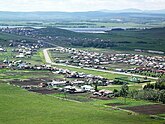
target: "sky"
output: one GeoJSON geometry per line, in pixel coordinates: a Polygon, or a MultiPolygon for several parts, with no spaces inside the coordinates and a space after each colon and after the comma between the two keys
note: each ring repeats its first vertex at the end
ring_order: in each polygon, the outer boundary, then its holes
{"type": "Polygon", "coordinates": [[[165,0],[0,0],[0,11],[19,11],[23,12],[34,11],[61,11],[72,12],[87,11],[106,10],[120,10],[124,9],[133,8],[144,10],[154,10],[165,9],[165,0]]]}

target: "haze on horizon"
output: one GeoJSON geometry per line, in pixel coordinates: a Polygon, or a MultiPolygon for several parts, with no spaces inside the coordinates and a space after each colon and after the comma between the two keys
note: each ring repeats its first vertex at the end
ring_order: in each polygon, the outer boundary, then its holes
{"type": "Polygon", "coordinates": [[[22,12],[41,11],[55,11],[74,12],[87,11],[106,10],[117,10],[133,8],[144,10],[156,10],[165,9],[165,0],[114,0],[116,1],[112,0],[0,0],[0,11],[13,11],[22,12]]]}

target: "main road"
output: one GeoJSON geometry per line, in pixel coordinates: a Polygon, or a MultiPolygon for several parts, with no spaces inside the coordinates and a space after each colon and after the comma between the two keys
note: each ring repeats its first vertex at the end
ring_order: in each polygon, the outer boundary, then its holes
{"type": "MultiPolygon", "coordinates": [[[[80,69],[78,68],[82,68],[78,66],[74,66],[65,64],[61,64],[52,62],[51,58],[48,51],[50,50],[54,50],[56,48],[47,48],[43,50],[43,52],[45,59],[46,63],[53,65],[65,66],[80,69]]],[[[97,69],[91,68],[83,68],[83,69],[96,71],[100,72],[104,72],[114,74],[124,75],[129,76],[133,76],[142,78],[147,77],[145,76],[134,74],[126,73],[122,72],[118,72],[106,70],[97,69]]],[[[148,80],[149,79],[153,79],[156,80],[159,78],[151,77],[147,76],[148,80]]]]}

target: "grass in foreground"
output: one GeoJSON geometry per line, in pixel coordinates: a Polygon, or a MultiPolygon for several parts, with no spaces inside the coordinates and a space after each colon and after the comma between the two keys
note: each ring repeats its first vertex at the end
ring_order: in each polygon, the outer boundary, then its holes
{"type": "Polygon", "coordinates": [[[126,98],[126,102],[125,104],[125,99],[121,97],[111,98],[113,99],[108,100],[104,100],[92,98],[90,98],[91,94],[86,93],[82,94],[65,94],[62,93],[58,94],[50,94],[53,96],[57,96],[57,97],[69,99],[82,102],[85,102],[93,105],[102,107],[106,105],[107,104],[121,104],[116,106],[119,107],[123,107],[138,106],[152,104],[156,104],[156,103],[148,101],[142,100],[137,100],[129,98],[126,98]]]}
{"type": "Polygon", "coordinates": [[[49,96],[36,94],[37,93],[31,93],[22,89],[5,84],[0,83],[0,102],[1,100],[0,109],[1,112],[0,117],[0,123],[7,124],[33,124],[37,123],[44,124],[78,124],[76,123],[83,124],[133,124],[131,123],[137,124],[141,123],[142,124],[163,124],[163,120],[157,120],[149,118],[149,116],[141,115],[128,115],[128,113],[122,111],[116,110],[105,110],[105,109],[82,103],[76,103],[57,99],[49,96]]]}
{"type": "Polygon", "coordinates": [[[135,100],[130,98],[126,98],[126,104],[124,98],[120,97],[117,98],[115,98],[111,100],[99,100],[95,99],[95,100],[90,103],[92,103],[96,105],[101,105],[110,104],[114,103],[112,104],[120,104],[122,105],[117,105],[117,107],[127,107],[138,106],[152,104],[156,104],[148,101],[140,100],[135,100]]]}

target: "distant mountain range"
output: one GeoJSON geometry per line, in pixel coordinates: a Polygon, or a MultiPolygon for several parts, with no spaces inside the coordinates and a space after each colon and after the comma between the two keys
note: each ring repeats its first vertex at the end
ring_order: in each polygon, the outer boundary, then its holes
{"type": "Polygon", "coordinates": [[[165,9],[159,10],[143,10],[131,8],[130,9],[116,10],[99,10],[102,12],[117,13],[150,13],[161,14],[165,14],[165,9]]]}
{"type": "Polygon", "coordinates": [[[118,18],[118,17],[123,19],[132,17],[135,18],[146,17],[150,18],[152,17],[161,18],[165,18],[165,10],[148,10],[130,9],[127,9],[123,10],[101,10],[97,11],[81,12],[8,12],[0,11],[0,20],[52,20],[50,21],[59,20],[80,20],[108,20],[114,18],[118,18]]]}

